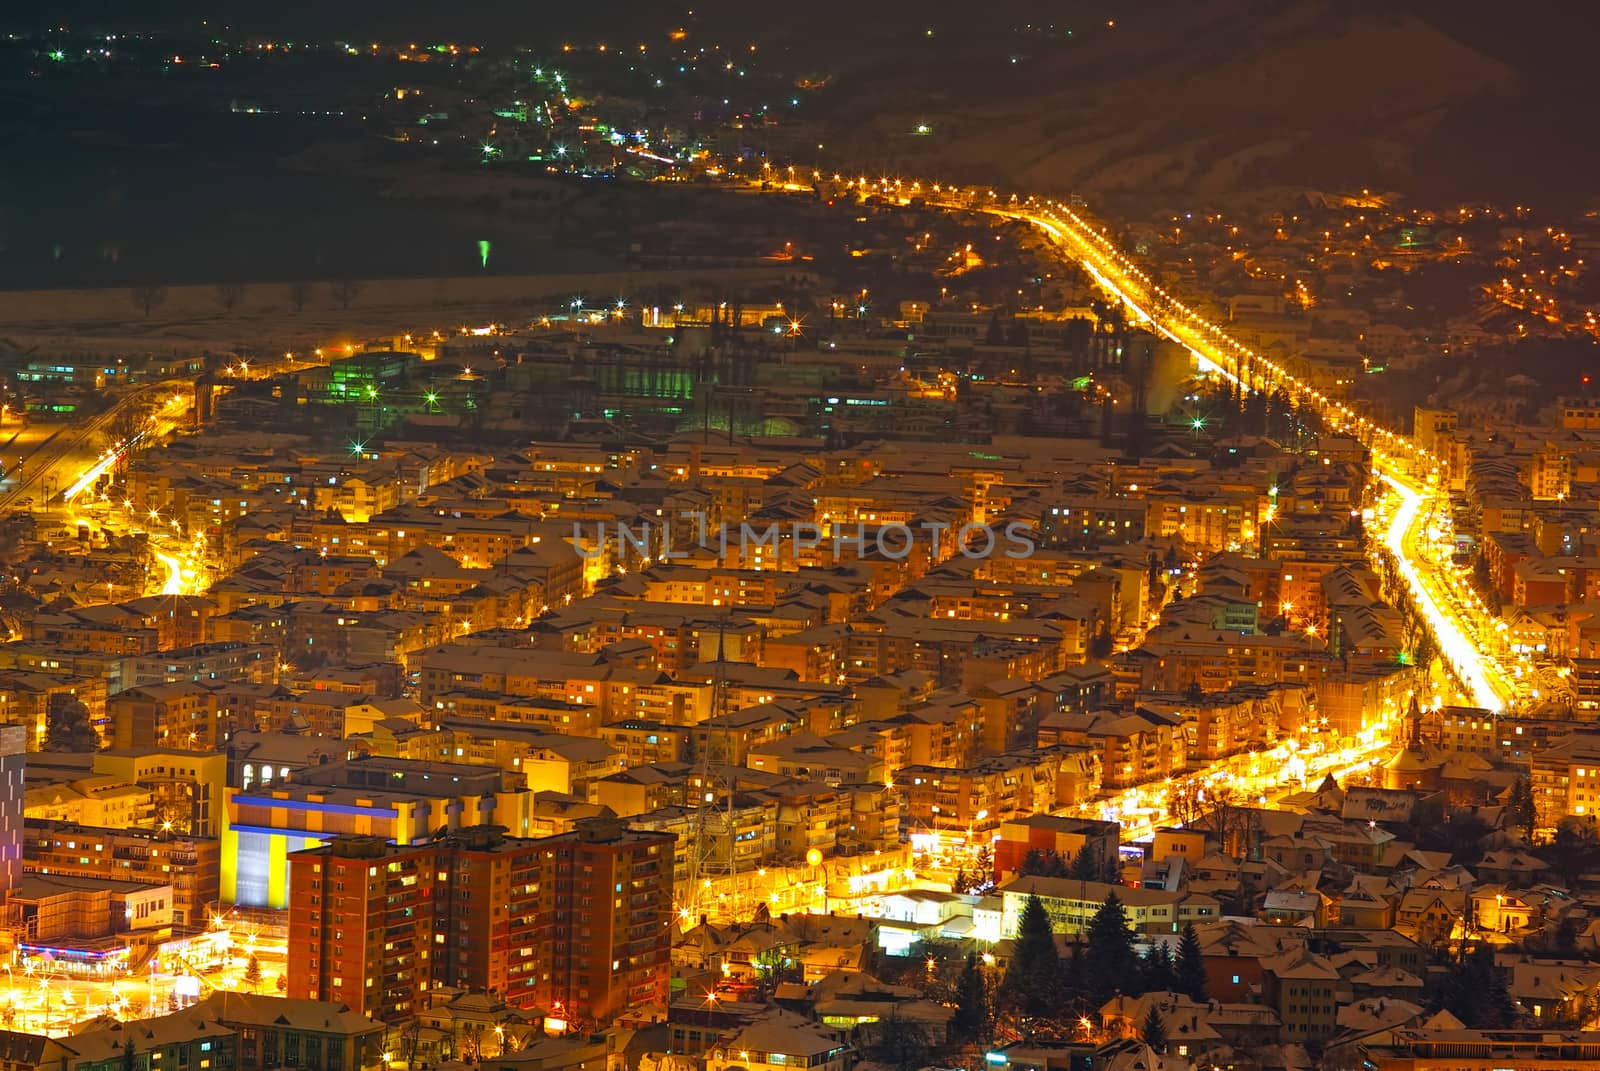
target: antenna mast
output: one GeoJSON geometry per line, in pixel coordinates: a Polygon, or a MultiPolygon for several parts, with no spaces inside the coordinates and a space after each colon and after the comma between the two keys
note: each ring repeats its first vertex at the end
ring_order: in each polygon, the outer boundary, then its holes
{"type": "Polygon", "coordinates": [[[710,916],[712,874],[723,872],[723,861],[714,859],[715,812],[713,783],[719,784],[726,797],[725,809],[720,818],[727,844],[726,872],[730,886],[728,904],[729,919],[736,922],[740,916],[737,880],[737,849],[734,795],[737,789],[737,779],[728,775],[732,764],[725,720],[728,704],[726,644],[727,611],[718,623],[718,645],[713,674],[712,719],[723,719],[724,749],[721,774],[713,773],[708,734],[699,754],[698,780],[701,795],[696,799],[693,827],[694,844],[690,848],[689,873],[690,892],[685,899],[692,923],[702,915],[710,916]]]}

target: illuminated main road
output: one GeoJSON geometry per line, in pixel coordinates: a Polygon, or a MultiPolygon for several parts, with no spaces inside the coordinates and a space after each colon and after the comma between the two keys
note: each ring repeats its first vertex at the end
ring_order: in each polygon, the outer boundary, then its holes
{"type": "Polygon", "coordinates": [[[151,575],[149,594],[197,594],[205,579],[203,545],[183,540],[173,519],[133,512],[130,503],[111,503],[103,492],[96,496],[95,487],[123,460],[185,426],[189,417],[187,384],[180,381],[149,384],[124,395],[108,409],[79,424],[61,426],[41,440],[12,467],[19,474],[0,487],[0,507],[41,509],[74,530],[81,526],[149,536],[152,555],[161,568],[151,575]],[[146,420],[125,439],[95,453],[95,440],[129,410],[153,405],[146,420]]]}
{"type": "Polygon", "coordinates": [[[46,508],[57,492],[69,500],[111,467],[128,445],[120,443],[98,454],[94,453],[94,438],[109,429],[127,410],[151,404],[157,397],[188,388],[187,382],[175,387],[173,382],[158,382],[133,389],[124,394],[105,410],[80,423],[61,426],[11,466],[11,476],[0,484],[0,509],[37,505],[46,508]],[[80,487],[80,481],[97,467],[99,471],[80,487]]]}
{"type": "Polygon", "coordinates": [[[1419,551],[1423,541],[1425,495],[1392,474],[1380,472],[1380,477],[1391,487],[1399,501],[1383,539],[1421,612],[1432,623],[1441,656],[1451,665],[1463,688],[1476,705],[1497,711],[1505,709],[1513,695],[1503,670],[1492,657],[1482,653],[1468,637],[1472,622],[1464,620],[1464,612],[1451,605],[1450,599],[1436,597],[1437,580],[1424,572],[1430,567],[1419,551]]]}
{"type": "Polygon", "coordinates": [[[1371,450],[1373,473],[1398,499],[1384,538],[1416,606],[1433,631],[1440,652],[1471,704],[1501,712],[1519,698],[1510,682],[1514,676],[1497,653],[1472,639],[1486,632],[1474,605],[1448,593],[1457,582],[1424,554],[1426,520],[1442,491],[1440,460],[1406,438],[1376,424],[1347,405],[1298,380],[1279,365],[1255,353],[1159,287],[1091,224],[1065,205],[1031,202],[1021,207],[988,210],[1038,226],[1068,258],[1083,267],[1103,289],[1157,331],[1188,349],[1204,371],[1214,371],[1256,390],[1283,389],[1320,414],[1329,427],[1355,436],[1371,450]]]}

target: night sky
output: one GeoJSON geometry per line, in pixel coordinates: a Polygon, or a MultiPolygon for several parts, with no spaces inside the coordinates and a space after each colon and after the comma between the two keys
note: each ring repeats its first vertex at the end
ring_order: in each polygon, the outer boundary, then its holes
{"type": "MultiPolygon", "coordinates": [[[[704,20],[741,33],[762,32],[785,34],[807,28],[826,32],[846,48],[851,37],[930,21],[954,26],[1002,20],[1065,20],[1107,12],[1157,28],[1167,10],[1194,7],[1192,0],[1098,0],[1074,3],[1057,0],[999,0],[979,5],[960,0],[813,0],[803,5],[750,4],[727,0],[663,4],[654,0],[603,0],[597,3],[549,3],[538,0],[464,0],[446,5],[433,0],[231,0],[11,0],[0,7],[0,26],[19,31],[56,23],[118,27],[170,28],[196,25],[204,18],[246,30],[313,34],[438,33],[540,36],[588,31],[623,34],[680,19],[691,8],[704,20]]],[[[1386,0],[1383,10],[1417,12],[1445,31],[1532,74],[1542,70],[1550,76],[1582,75],[1584,60],[1560,45],[1600,29],[1600,13],[1593,4],[1538,3],[1509,6],[1489,0],[1386,0]]],[[[1246,30],[1253,15],[1324,5],[1280,0],[1234,3],[1207,4],[1246,30]]]]}
{"type": "MultiPolygon", "coordinates": [[[[694,11],[701,25],[729,35],[801,40],[824,51],[849,52],[855,42],[870,41],[877,46],[926,23],[958,30],[1034,21],[1117,18],[1157,39],[1171,12],[1193,13],[1194,0],[995,0],[980,5],[961,0],[811,0],[803,5],[753,4],[736,0],[601,0],[597,3],[491,0],[467,0],[446,4],[433,0],[135,0],[9,0],[0,7],[0,27],[20,32],[60,23],[76,28],[198,28],[202,19],[242,31],[332,37],[447,36],[534,44],[567,34],[599,33],[645,38],[694,11]]],[[[1591,38],[1600,27],[1600,5],[1565,2],[1509,5],[1493,0],[1387,0],[1383,5],[1359,5],[1369,12],[1413,12],[1446,33],[1512,67],[1539,89],[1544,103],[1557,110],[1570,103],[1552,90],[1580,90],[1589,64],[1563,43],[1591,38]]],[[[1253,19],[1299,9],[1343,13],[1359,6],[1322,0],[1213,0],[1203,6],[1239,26],[1244,40],[1253,19]]]]}

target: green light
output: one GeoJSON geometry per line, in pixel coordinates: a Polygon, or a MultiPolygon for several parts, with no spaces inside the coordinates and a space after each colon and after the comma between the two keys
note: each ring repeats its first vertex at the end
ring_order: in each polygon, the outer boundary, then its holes
{"type": "Polygon", "coordinates": [[[489,261],[491,250],[491,244],[489,240],[478,240],[477,244],[480,257],[481,268],[486,269],[489,261]]]}
{"type": "Polygon", "coordinates": [[[49,58],[54,61],[59,62],[64,61],[65,55],[63,51],[55,50],[48,53],[49,58]]]}
{"type": "Polygon", "coordinates": [[[369,398],[376,398],[378,394],[377,388],[373,386],[369,386],[367,389],[367,394],[369,398]]]}
{"type": "Polygon", "coordinates": [[[425,399],[429,405],[435,405],[438,401],[438,396],[435,392],[430,392],[425,395],[425,399]]]}
{"type": "Polygon", "coordinates": [[[361,456],[364,453],[366,445],[364,442],[353,442],[351,445],[351,453],[357,456],[361,456]]]}
{"type": "Polygon", "coordinates": [[[1191,422],[1192,428],[1197,431],[1205,429],[1205,420],[1200,417],[1195,417],[1191,422]]]}

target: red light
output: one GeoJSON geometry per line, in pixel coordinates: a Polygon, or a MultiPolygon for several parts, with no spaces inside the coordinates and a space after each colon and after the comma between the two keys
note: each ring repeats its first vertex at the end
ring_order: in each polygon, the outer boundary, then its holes
{"type": "Polygon", "coordinates": [[[1584,375],[1582,378],[1582,383],[1586,385],[1590,383],[1590,376],[1584,375]]]}

